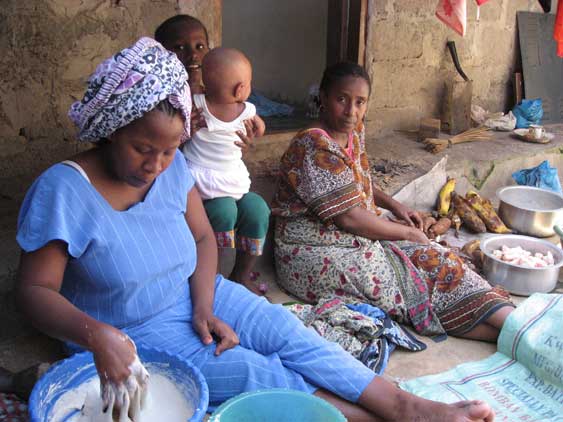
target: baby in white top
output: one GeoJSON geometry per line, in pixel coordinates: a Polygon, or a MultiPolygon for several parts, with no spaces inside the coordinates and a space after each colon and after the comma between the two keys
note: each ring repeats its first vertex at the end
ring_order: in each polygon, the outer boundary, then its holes
{"type": "Polygon", "coordinates": [[[235,144],[241,141],[236,131],[246,134],[245,120],[252,119],[257,129],[255,135],[262,136],[265,129],[264,123],[256,114],[256,109],[253,104],[246,102],[251,92],[252,66],[246,56],[236,49],[224,48],[216,48],[207,53],[202,62],[202,76],[206,94],[195,94],[193,98],[195,107],[199,108],[207,126],[194,133],[191,140],[182,147],[182,151],[188,163],[198,189],[203,200],[225,197],[231,197],[237,200],[249,192],[250,184],[249,174],[243,161],[240,147],[235,144]]]}

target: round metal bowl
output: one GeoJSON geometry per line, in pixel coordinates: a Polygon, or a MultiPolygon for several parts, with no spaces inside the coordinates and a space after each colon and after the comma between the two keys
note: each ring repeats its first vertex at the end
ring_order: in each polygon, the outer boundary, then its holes
{"type": "Polygon", "coordinates": [[[510,186],[502,188],[497,191],[497,196],[500,200],[499,211],[499,216],[506,225],[519,233],[532,236],[541,237],[548,237],[554,235],[553,227],[559,218],[563,210],[563,197],[555,192],[533,187],[525,186],[510,186]]]}
{"type": "Polygon", "coordinates": [[[493,285],[500,285],[513,294],[527,296],[537,292],[546,293],[554,289],[557,283],[560,268],[563,264],[563,252],[558,246],[547,241],[531,237],[518,235],[493,235],[481,240],[481,249],[484,255],[483,260],[483,272],[486,279],[493,285]],[[519,246],[533,253],[539,252],[545,254],[549,251],[553,254],[555,263],[552,267],[534,268],[511,264],[495,258],[492,253],[495,249],[499,249],[504,245],[513,248],[519,246]]]}

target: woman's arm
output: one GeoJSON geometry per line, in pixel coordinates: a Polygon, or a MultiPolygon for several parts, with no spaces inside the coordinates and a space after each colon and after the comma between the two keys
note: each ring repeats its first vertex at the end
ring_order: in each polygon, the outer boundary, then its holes
{"type": "Polygon", "coordinates": [[[130,374],[129,366],[135,357],[135,348],[131,341],[123,341],[128,339],[122,332],[113,327],[92,318],[77,308],[59,293],[68,259],[66,243],[59,241],[52,241],[43,247],[31,253],[22,252],[18,276],[17,298],[20,309],[30,320],[33,325],[43,332],[50,336],[77,344],[93,352],[98,372],[107,380],[119,383],[124,381],[130,374]]]}
{"type": "Polygon", "coordinates": [[[202,201],[197,189],[193,187],[188,194],[186,221],[194,237],[196,244],[197,258],[196,269],[190,279],[190,289],[193,306],[193,312],[192,325],[199,335],[203,343],[207,345],[213,341],[211,333],[216,334],[220,340],[215,352],[217,356],[223,351],[233,347],[239,343],[238,337],[230,327],[213,315],[213,308],[216,268],[217,268],[217,246],[214,234],[204,209],[202,201]]]}
{"type": "Polygon", "coordinates": [[[374,240],[407,240],[418,243],[424,244],[428,244],[429,241],[422,231],[415,227],[396,223],[377,216],[371,212],[359,206],[356,206],[333,218],[333,221],[340,229],[359,236],[374,240]]]}
{"type": "Polygon", "coordinates": [[[393,199],[393,198],[386,194],[374,185],[372,185],[374,201],[377,206],[384,208],[390,211],[398,218],[405,221],[408,225],[418,227],[416,228],[422,229],[423,225],[422,219],[418,213],[410,209],[403,204],[393,199]]]}
{"type": "Polygon", "coordinates": [[[197,259],[196,268],[190,279],[190,288],[193,305],[194,314],[204,314],[213,313],[214,287],[217,264],[217,246],[213,231],[205,212],[201,198],[196,188],[194,186],[188,194],[188,198],[186,216],[187,223],[191,231],[196,243],[197,259]]]}

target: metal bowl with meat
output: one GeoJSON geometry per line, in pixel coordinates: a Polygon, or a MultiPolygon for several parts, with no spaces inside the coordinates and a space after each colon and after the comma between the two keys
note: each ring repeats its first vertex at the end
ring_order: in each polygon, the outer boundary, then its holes
{"type": "Polygon", "coordinates": [[[483,272],[486,279],[493,285],[501,285],[510,292],[517,295],[527,296],[537,292],[546,293],[554,289],[557,283],[560,268],[563,264],[563,253],[562,249],[548,241],[531,237],[519,235],[493,235],[481,240],[481,249],[484,255],[483,260],[483,272]],[[539,254],[547,261],[542,265],[537,261],[539,254]],[[507,251],[501,256],[498,251],[502,252],[507,251]],[[551,261],[547,257],[551,256],[551,261]]]}

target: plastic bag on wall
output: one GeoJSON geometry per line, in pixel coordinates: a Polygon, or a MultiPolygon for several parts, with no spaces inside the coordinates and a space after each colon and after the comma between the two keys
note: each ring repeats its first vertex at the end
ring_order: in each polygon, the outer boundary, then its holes
{"type": "Polygon", "coordinates": [[[516,123],[516,128],[528,128],[532,124],[540,124],[543,114],[542,102],[541,98],[536,98],[538,99],[528,100],[524,99],[520,104],[515,106],[512,111],[517,120],[516,123]]]}
{"type": "Polygon", "coordinates": [[[491,116],[484,122],[484,126],[488,127],[494,130],[501,131],[510,131],[514,130],[516,126],[517,120],[513,113],[510,110],[507,114],[503,114],[496,116],[491,116]]]}
{"type": "Polygon", "coordinates": [[[548,161],[546,160],[539,165],[533,168],[520,170],[512,174],[513,179],[515,180],[517,184],[522,185],[536,187],[553,191],[563,195],[557,169],[550,166],[548,161]]]}
{"type": "Polygon", "coordinates": [[[472,103],[471,108],[471,118],[478,126],[485,126],[491,129],[499,131],[511,131],[515,129],[516,123],[516,118],[510,110],[507,114],[501,112],[491,113],[478,105],[472,103]]]}
{"type": "MultiPolygon", "coordinates": [[[[443,22],[458,33],[459,35],[464,36],[466,32],[467,14],[467,7],[466,0],[439,0],[436,8],[435,15],[443,22]]],[[[478,8],[489,0],[476,0],[478,8]]],[[[477,22],[479,19],[477,16],[477,22]]]]}

